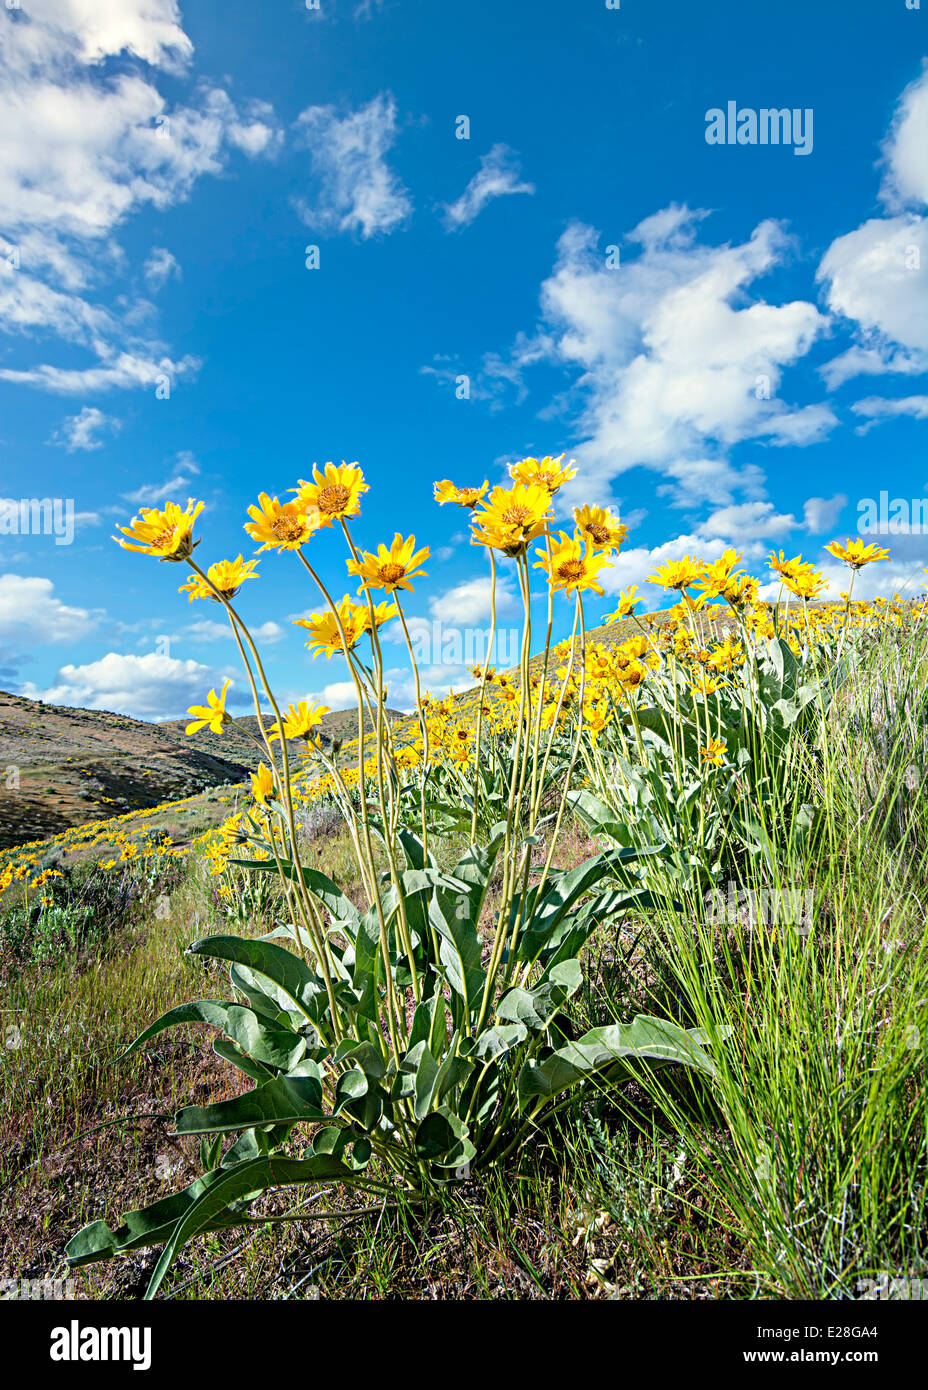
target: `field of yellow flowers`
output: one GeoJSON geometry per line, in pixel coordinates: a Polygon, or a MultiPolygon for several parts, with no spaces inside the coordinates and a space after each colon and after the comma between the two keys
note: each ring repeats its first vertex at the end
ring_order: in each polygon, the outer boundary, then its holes
{"type": "MultiPolygon", "coordinates": [[[[356,539],[368,486],[357,464],[325,464],[285,502],[262,492],[244,527],[251,541],[299,566],[321,608],[300,620],[311,654],[343,657],[356,693],[357,737],[337,746],[318,737],[327,708],[306,701],[281,709],[235,595],[258,576],[258,557],[197,563],[199,503],[141,510],[119,539],[126,549],[188,570],[179,592],[225,610],[253,700],[254,771],[219,825],[182,848],[137,813],[14,850],[0,860],[7,974],[20,1012],[81,998],[87,1029],[117,1028],[131,1084],[165,1048],[172,1060],[152,1126],[184,1155],[172,1168],[141,1143],[129,1165],[136,1191],[98,1179],[54,1211],[71,1271],[83,1271],[89,1296],[107,1296],[124,1267],[147,1298],[195,1286],[202,1297],[232,1289],[269,1297],[306,1245],[334,1292],[408,1293],[416,1280],[411,1231],[448,1234],[447,1293],[479,1296],[499,1281],[515,1296],[526,1265],[544,1292],[584,1296],[845,1297],[884,1269],[924,1269],[922,1227],[928,1163],[923,1039],[928,1028],[924,919],[928,822],[918,790],[926,756],[925,599],[854,600],[855,576],[890,553],[850,538],[827,547],[849,570],[841,602],[822,604],[823,575],[800,556],[769,555],[778,594],[767,602],[734,549],[712,562],[685,555],[649,576],[674,602],[648,614],[634,585],[591,635],[585,605],[603,599],[603,576],[628,536],[619,518],[595,505],[574,508],[572,530],[555,529],[556,495],[577,471],[562,456],[513,463],[507,486],[435,484],[436,503],[464,509],[490,569],[492,627],[500,569],[510,568],[524,605],[520,663],[512,672],[476,665],[471,691],[438,699],[422,688],[404,605],[430,554],[412,535],[364,551],[356,539]],[[67,857],[80,855],[87,873],[141,884],[133,944],[84,936],[75,977],[28,943],[77,940],[46,928],[76,887],[67,857]],[[404,721],[387,718],[380,630],[391,621],[404,632],[418,705],[404,721]],[[316,572],[311,541],[322,527],[341,531],[353,597],[316,572]],[[205,1091],[190,1063],[203,1049],[165,1041],[193,1023],[214,1030],[205,1091]],[[532,630],[532,568],[547,581],[547,623],[532,630]],[[518,1259],[499,1253],[522,1219],[536,1233],[518,1259]],[[555,603],[569,604],[571,637],[553,644],[555,603]],[[149,1200],[119,1223],[127,1199],[149,1200]],[[334,1234],[353,1231],[347,1260],[334,1234]]],[[[4,1166],[21,1198],[71,1139],[43,1118],[24,1168],[11,1115],[4,1166]]],[[[72,1128],[135,1097],[81,1075],[72,1128]]],[[[228,730],[227,685],[191,709],[187,733],[228,730]]],[[[21,1103],[34,1108],[36,1077],[19,1046],[21,1103]]],[[[84,1152],[105,1171],[107,1135],[84,1152]]]]}

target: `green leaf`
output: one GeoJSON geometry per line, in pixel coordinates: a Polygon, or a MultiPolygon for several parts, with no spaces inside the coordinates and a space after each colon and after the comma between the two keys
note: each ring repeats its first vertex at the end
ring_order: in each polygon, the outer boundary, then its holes
{"type": "Polygon", "coordinates": [[[582,974],[579,961],[575,959],[568,959],[552,967],[547,982],[530,991],[519,987],[513,988],[500,1000],[496,1011],[499,1018],[519,1023],[534,1031],[543,1031],[563,1005],[582,985],[582,974]]]}
{"type": "Polygon", "coordinates": [[[526,1061],[518,1075],[519,1107],[523,1112],[532,1100],[550,1098],[595,1073],[608,1073],[621,1071],[628,1059],[649,1058],[659,1062],[674,1062],[694,1067],[710,1076],[716,1075],[714,1065],[700,1044],[705,1040],[700,1030],[687,1031],[670,1021],[639,1014],[629,1025],[617,1024],[592,1030],[540,1061],[531,1058],[526,1061]]]}
{"type": "MultiPolygon", "coordinates": [[[[360,915],[356,907],[333,880],[317,869],[303,866],[301,872],[304,883],[328,910],[337,923],[347,922],[356,923],[360,915]]],[[[230,859],[227,861],[230,866],[276,874],[278,870],[274,861],[256,861],[230,859]]],[[[294,865],[289,861],[282,861],[282,866],[285,876],[292,880],[298,879],[298,873],[294,865]]]]}
{"type": "MultiPolygon", "coordinates": [[[[273,1078],[274,1073],[269,1068],[249,1057],[235,1042],[227,1038],[217,1038],[213,1044],[213,1050],[216,1055],[231,1063],[253,1079],[261,1083],[273,1078]]],[[[207,1168],[216,1166],[212,1164],[203,1164],[207,1168]]]]}
{"type": "MultiPolygon", "coordinates": [[[[191,1205],[178,1222],[165,1246],[146,1291],[145,1301],[152,1300],[180,1250],[196,1235],[207,1229],[216,1229],[213,1223],[217,1217],[229,1217],[228,1207],[231,1202],[247,1198],[248,1194],[271,1187],[316,1181],[350,1180],[352,1171],[332,1156],[321,1154],[300,1160],[263,1157],[229,1170],[218,1170],[218,1180],[210,1185],[191,1205]]],[[[238,1221],[226,1219],[224,1225],[242,1224],[238,1221]]]]}
{"type": "Polygon", "coordinates": [[[271,1027],[261,1021],[251,1009],[235,1004],[229,1007],[226,1031],[242,1050],[259,1062],[285,1072],[290,1071],[302,1058],[306,1049],[305,1040],[292,1030],[271,1027]]]}
{"type": "Polygon", "coordinates": [[[481,945],[476,926],[480,914],[474,915],[474,903],[482,903],[484,890],[480,883],[450,880],[443,886],[436,887],[429,909],[429,920],[440,937],[439,954],[449,985],[463,1000],[465,1012],[469,1017],[473,1012],[486,977],[481,961],[481,945]]]}
{"type": "Polygon", "coordinates": [[[325,998],[325,992],[315,975],[301,958],[290,951],[271,942],[225,935],[213,935],[196,941],[187,949],[190,954],[225,960],[265,976],[289,998],[306,1018],[316,1021],[325,998]]]}
{"type": "Polygon", "coordinates": [[[321,1082],[317,1076],[277,1077],[232,1100],[219,1102],[205,1107],[189,1106],[182,1108],[176,1115],[176,1133],[181,1134],[227,1131],[279,1124],[285,1124],[324,1119],[321,1082]]]}
{"type": "Polygon", "coordinates": [[[474,1157],[477,1152],[468,1138],[468,1126],[459,1118],[445,1109],[430,1113],[418,1126],[415,1137],[415,1148],[419,1156],[442,1167],[456,1167],[474,1157]]]}
{"type": "Polygon", "coordinates": [[[524,1042],[528,1035],[528,1030],[522,1022],[499,1025],[486,1029],[476,1038],[473,1055],[480,1063],[498,1059],[513,1048],[524,1042]]]}
{"type": "Polygon", "coordinates": [[[555,940],[555,932],[580,899],[604,878],[621,871],[641,858],[661,853],[662,846],[647,846],[638,848],[616,848],[594,856],[568,872],[561,874],[547,890],[539,902],[536,897],[529,905],[526,923],[519,935],[516,946],[516,960],[533,961],[543,948],[555,940]]]}
{"type": "Polygon", "coordinates": [[[200,1000],[183,1004],[166,1012],[140,1034],[119,1056],[119,1060],[124,1059],[150,1039],[168,1028],[198,1021],[227,1031],[228,1013],[233,1004],[216,1000],[200,1000]]]}

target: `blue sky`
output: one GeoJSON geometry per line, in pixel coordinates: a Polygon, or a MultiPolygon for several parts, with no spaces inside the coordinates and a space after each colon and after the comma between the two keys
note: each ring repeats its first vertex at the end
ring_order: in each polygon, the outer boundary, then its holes
{"type": "MultiPolygon", "coordinates": [[[[613,504],[631,531],[608,587],[639,583],[653,607],[662,595],[643,582],[655,562],[694,551],[712,558],[734,543],[759,575],[770,547],[824,561],[836,594],[846,577],[821,549],[835,535],[856,535],[861,500],[928,495],[923,431],[928,413],[928,79],[925,11],[910,0],[786,0],[774,8],[721,3],[473,0],[461,7],[424,0],[272,0],[24,0],[0,12],[0,686],[36,697],[157,719],[175,717],[237,667],[215,607],[178,597],[179,569],[121,552],[108,537],[143,503],[203,498],[201,560],[252,553],[241,523],[260,490],[282,495],[318,461],[359,460],[371,485],[356,538],[371,549],[398,529],[432,548],[428,577],[407,604],[420,632],[478,629],[486,623],[485,557],[462,536],[464,513],[433,504],[433,480],[502,482],[507,461],[545,453],[575,456],[581,476],[558,502],[613,504]],[[707,144],[708,111],[801,111],[805,142],[707,144]],[[74,543],[18,531],[10,519],[30,497],[74,498],[74,543]]],[[[240,603],[263,638],[280,696],[348,703],[342,663],[311,660],[290,620],[315,604],[294,557],[267,555],[240,603]]],[[[894,561],[862,572],[860,593],[920,590],[928,542],[913,516],[909,530],[887,538],[894,561]]],[[[337,535],[314,539],[315,561],[339,593],[348,588],[337,535]]],[[[437,691],[467,683],[462,665],[432,650],[425,679],[437,691]]],[[[411,690],[397,644],[390,702],[408,706],[411,690]]]]}

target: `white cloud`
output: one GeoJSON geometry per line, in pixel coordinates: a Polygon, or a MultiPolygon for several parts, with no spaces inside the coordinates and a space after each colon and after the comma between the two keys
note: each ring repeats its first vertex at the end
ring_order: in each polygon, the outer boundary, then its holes
{"type": "Polygon", "coordinates": [[[866,422],[858,427],[857,434],[864,434],[875,425],[888,419],[903,417],[911,417],[917,419],[928,419],[928,395],[915,395],[899,398],[868,397],[853,404],[851,408],[852,412],[865,418],[866,422]]]}
{"type": "Polygon", "coordinates": [[[385,159],[397,136],[397,113],[393,97],[382,93],[365,105],[341,117],[333,106],[311,106],[301,112],[295,124],[300,141],[309,149],[312,173],[318,188],[314,200],[297,199],[297,207],[305,223],[315,229],[357,233],[364,239],[393,231],[409,217],[413,206],[407,190],[385,159]]]}
{"type": "MultiPolygon", "coordinates": [[[[450,626],[469,627],[490,619],[491,579],[487,576],[463,581],[429,600],[429,607],[432,618],[450,626]]],[[[501,617],[516,610],[519,605],[507,579],[504,575],[497,581],[496,600],[497,617],[501,617]]]]}
{"type": "Polygon", "coordinates": [[[54,432],[53,440],[64,447],[68,453],[79,451],[92,451],[101,448],[103,440],[98,437],[105,430],[116,431],[120,428],[120,422],[106,415],[96,407],[84,406],[77,415],[66,417],[59,431],[54,432]]]}
{"type": "Polygon", "coordinates": [[[658,567],[670,560],[677,560],[686,555],[712,560],[719,558],[726,548],[726,542],[720,539],[707,539],[701,535],[684,534],[653,548],[638,547],[620,551],[612,567],[601,571],[600,578],[607,595],[615,594],[636,583],[643,592],[646,608],[658,607],[662,602],[666,592],[661,587],[647,584],[647,577],[658,567]]]}
{"type": "Polygon", "coordinates": [[[535,185],[521,180],[521,168],[518,158],[505,144],[497,143],[480,160],[480,169],[471,179],[461,195],[453,203],[444,205],[444,222],[447,230],[455,230],[470,224],[494,198],[516,194],[535,194],[535,185]]]}
{"type": "MultiPolygon", "coordinates": [[[[143,719],[159,720],[183,717],[191,704],[205,704],[208,688],[221,688],[223,677],[195,660],[182,660],[155,653],[147,653],[141,656],[110,652],[98,660],[82,665],[67,664],[59,670],[53,684],[43,691],[30,684],[22,687],[22,694],[51,703],[120,713],[143,719]]],[[[217,755],[223,753],[217,738],[217,755]]]]}
{"type": "Polygon", "coordinates": [[[921,372],[928,370],[928,301],[922,285],[928,258],[928,219],[921,213],[928,199],[928,65],[924,65],[920,76],[902,92],[883,150],[884,177],[879,196],[891,216],[871,219],[831,243],[819,266],[818,279],[825,283],[827,307],[854,325],[858,343],[822,368],[824,379],[832,389],[858,373],[921,372]]]}
{"type": "Polygon", "coordinates": [[[799,524],[793,514],[777,513],[772,503],[768,501],[755,501],[718,509],[699,525],[699,535],[711,538],[723,538],[743,547],[752,542],[780,537],[797,528],[799,524]]]}
{"type": "Polygon", "coordinates": [[[85,609],[68,605],[54,596],[54,583],[45,577],[0,574],[0,638],[6,641],[20,641],[32,647],[46,643],[80,641],[95,629],[99,615],[85,609]]]}
{"type": "Polygon", "coordinates": [[[755,464],[738,471],[726,459],[710,458],[689,458],[670,461],[662,471],[674,481],[657,486],[656,495],[669,498],[671,506],[678,508],[693,508],[705,502],[720,506],[731,502],[737,490],[753,496],[764,492],[763,473],[755,464]]]}
{"type": "Polygon", "coordinates": [[[157,291],[172,277],[181,279],[181,270],[180,265],[171,251],[163,247],[155,247],[151,252],[143,268],[143,274],[147,284],[152,290],[157,291]]]}
{"type": "Polygon", "coordinates": [[[181,451],[177,456],[177,469],[165,482],[144,484],[134,491],[123,494],[127,501],[143,506],[155,506],[168,499],[176,499],[176,494],[182,493],[189,487],[192,477],[199,475],[201,469],[194,456],[188,451],[181,451]]]}
{"type": "Polygon", "coordinates": [[[193,51],[173,0],[32,0],[19,12],[9,11],[0,23],[0,196],[7,250],[17,269],[0,266],[0,329],[18,334],[50,334],[81,345],[97,360],[93,366],[61,368],[50,362],[24,367],[5,365],[0,380],[65,393],[153,385],[158,375],[181,376],[195,368],[195,360],[172,361],[163,344],[138,337],[139,306],[123,298],[116,313],[78,294],[122,261],[112,233],[132,213],[145,206],[162,210],[188,196],[199,177],[223,171],[230,147],[260,154],[273,146],[277,134],[269,107],[253,104],[242,112],[224,90],[205,81],[197,86],[189,103],[171,104],[155,83],[161,71],[182,78],[193,51]]]}
{"type": "MultiPolygon", "coordinates": [[[[228,622],[220,622],[213,619],[201,619],[190,624],[174,639],[180,641],[189,638],[207,642],[222,640],[231,640],[233,635],[228,622]]],[[[280,641],[285,635],[284,629],[274,621],[270,620],[250,629],[253,638],[260,644],[271,644],[280,641]]]]}
{"type": "MultiPolygon", "coordinates": [[[[683,481],[698,484],[700,472],[716,496],[735,482],[723,459],[728,448],[751,438],[775,444],[808,444],[824,437],[838,421],[825,404],[794,407],[779,397],[784,369],[801,359],[826,328],[826,319],[813,304],[800,300],[774,305],[748,295],[751,282],[773,270],[790,252],[791,242],[777,222],[761,222],[746,243],[711,247],[695,243],[695,229],[706,214],[674,205],[642,221],[626,238],[642,247],[639,254],[611,270],[591,228],[572,223],[559,241],[557,263],[541,290],[543,322],[534,342],[543,344],[542,355],[577,373],[573,396],[582,402],[578,427],[583,441],[573,450],[582,466],[582,483],[564,490],[570,500],[608,502],[610,484],[617,475],[639,464],[683,481]]],[[[523,340],[518,355],[526,357],[529,340],[523,340]]],[[[750,474],[745,484],[757,490],[750,474]]]]}
{"type": "Polygon", "coordinates": [[[826,302],[831,311],[856,324],[860,341],[855,347],[825,365],[821,372],[832,389],[857,372],[918,371],[928,370],[928,299],[923,291],[924,268],[928,263],[928,220],[908,213],[887,219],[875,218],[833,241],[821,261],[816,277],[826,285],[826,302]]]}
{"type": "Polygon", "coordinates": [[[108,0],[102,5],[99,0],[32,0],[28,7],[30,16],[40,19],[45,32],[35,36],[35,44],[48,44],[53,34],[56,42],[76,43],[79,61],[93,65],[106,57],[124,51],[148,63],[168,67],[175,67],[187,61],[193,52],[193,45],[181,27],[178,0],[108,0]]]}
{"type": "Polygon", "coordinates": [[[923,60],[922,74],[907,87],[900,98],[890,131],[883,148],[886,167],[880,197],[890,209],[928,203],[928,93],[928,60],[923,60]]]}
{"type": "Polygon", "coordinates": [[[92,392],[143,387],[156,387],[165,381],[172,383],[195,372],[200,366],[199,360],[188,355],[176,362],[167,357],[157,360],[142,358],[130,353],[117,353],[107,362],[86,369],[64,369],[45,364],[33,369],[0,369],[0,379],[16,384],[37,386],[54,393],[65,395],[77,395],[92,392]]]}
{"type": "Polygon", "coordinates": [[[849,499],[843,494],[838,494],[828,499],[817,497],[808,498],[804,504],[804,526],[807,531],[814,535],[832,531],[849,499]]]}

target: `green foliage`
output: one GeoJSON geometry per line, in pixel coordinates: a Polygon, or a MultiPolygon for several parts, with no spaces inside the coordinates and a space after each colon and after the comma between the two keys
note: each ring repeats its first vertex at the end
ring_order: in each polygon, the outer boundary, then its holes
{"type": "Polygon", "coordinates": [[[396,1183],[428,1200],[455,1178],[497,1163],[524,1144],[578,1083],[616,1081],[647,1065],[677,1062],[713,1075],[703,1035],[651,1017],[592,1030],[572,1042],[562,1033],[562,1013],[583,982],[578,952],[600,921],[617,918],[636,902],[636,889],[600,890],[615,867],[630,875],[641,855],[632,849],[609,851],[525,894],[514,903],[509,960],[495,983],[482,963],[481,916],[503,837],[500,830],[486,848],[470,845],[449,873],[440,870],[417,837],[406,831],[402,898],[390,883],[370,910],[362,914],[330,879],[313,868],[301,872],[326,919],[327,967],[301,954],[292,927],[255,940],[223,934],[198,940],[189,949],[194,956],[226,963],[232,999],[199,1001],[173,1009],[139,1035],[130,1052],[169,1027],[197,1021],[221,1030],[214,1048],[255,1084],[228,1102],[182,1108],[176,1115],[176,1133],[205,1136],[202,1157],[215,1165],[185,1192],[128,1215],[116,1232],[96,1221],[73,1237],[66,1250],[71,1264],[82,1264],[163,1240],[165,1249],[147,1292],[153,1297],[178,1250],[197,1234],[250,1221],[249,1206],[266,1188],[323,1181],[382,1191],[396,1183]],[[419,994],[409,1024],[394,1005],[408,996],[414,969],[419,994]],[[400,910],[404,910],[411,958],[403,947],[400,910]]]}

